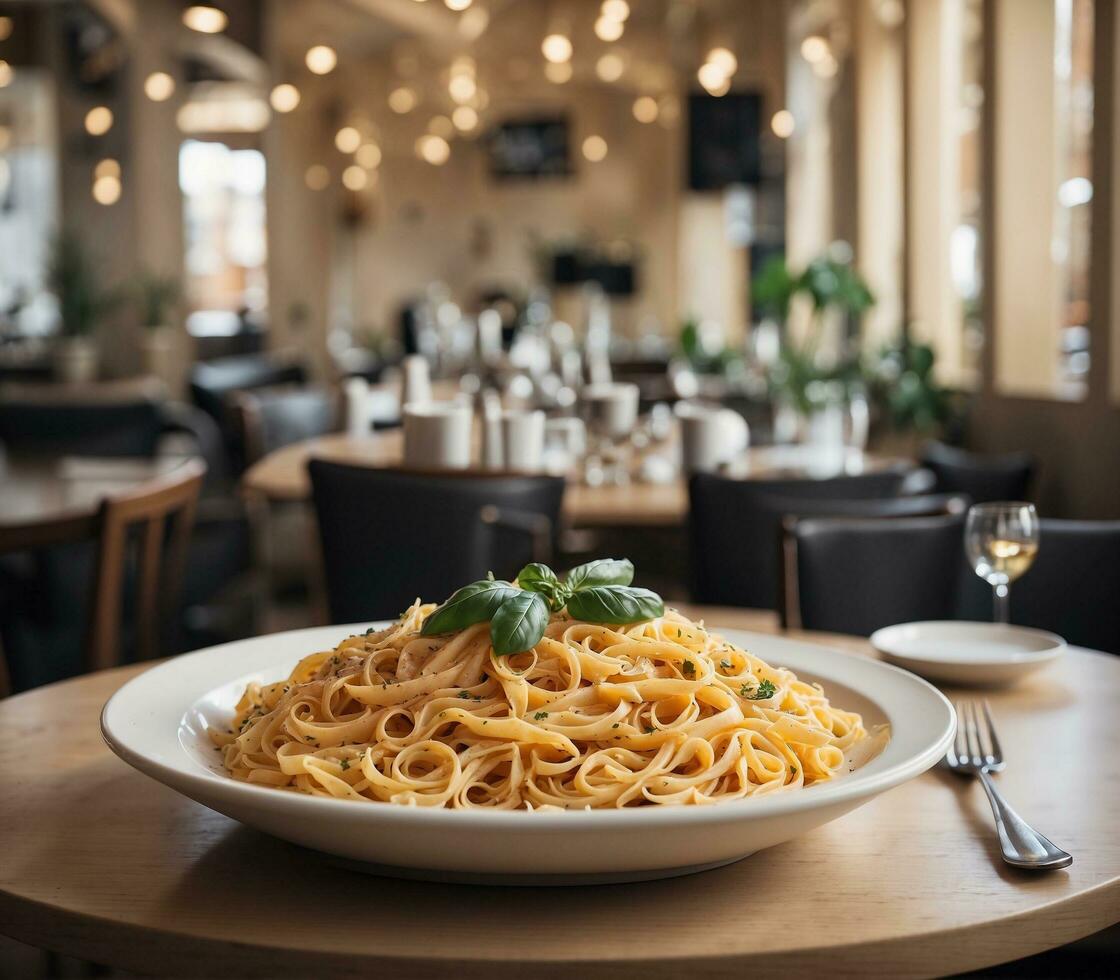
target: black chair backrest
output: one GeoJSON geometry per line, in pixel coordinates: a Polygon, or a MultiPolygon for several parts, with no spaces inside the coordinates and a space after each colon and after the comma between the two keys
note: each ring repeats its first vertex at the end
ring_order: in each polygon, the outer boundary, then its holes
{"type": "MultiPolygon", "coordinates": [[[[1011,586],[1011,623],[1054,631],[1064,637],[1069,643],[1120,654],[1120,521],[1080,521],[1043,518],[1040,524],[1040,546],[1035,560],[1028,572],[1011,586]]],[[[987,621],[993,616],[992,588],[976,575],[966,560],[961,563],[962,584],[957,611],[958,618],[987,621]]]]}
{"type": "Polygon", "coordinates": [[[826,514],[836,501],[896,498],[908,470],[899,468],[861,475],[838,477],[833,479],[739,480],[708,474],[696,474],[689,481],[690,509],[689,526],[693,600],[702,603],[775,609],[778,601],[778,542],[782,517],[802,506],[819,503],[826,514]]]}
{"type": "Polygon", "coordinates": [[[264,355],[252,354],[196,363],[191,369],[190,388],[193,401],[223,425],[227,419],[227,397],[236,392],[286,384],[301,385],[306,381],[306,372],[301,364],[278,362],[264,355]]]}
{"type": "Polygon", "coordinates": [[[287,445],[334,431],[338,423],[338,400],[332,392],[320,387],[294,390],[260,390],[239,395],[237,402],[242,420],[242,439],[246,461],[250,463],[275,450],[287,445]]]}
{"type": "Polygon", "coordinates": [[[922,449],[921,466],[932,471],[936,478],[936,492],[965,493],[976,503],[1003,500],[1027,500],[1035,470],[1035,461],[1030,454],[1021,452],[997,455],[975,453],[937,442],[930,442],[922,449]]]}
{"type": "Polygon", "coordinates": [[[137,456],[154,456],[165,425],[159,402],[146,400],[128,402],[52,403],[0,401],[0,441],[9,452],[28,455],[137,456]]]}
{"type": "Polygon", "coordinates": [[[794,522],[788,529],[793,548],[790,557],[796,582],[798,617],[791,617],[792,624],[801,628],[867,636],[879,628],[901,622],[952,618],[956,605],[963,544],[964,514],[946,516],[903,518],[892,520],[839,517],[813,518],[794,522]]]}
{"type": "Polygon", "coordinates": [[[330,617],[335,622],[357,622],[395,617],[418,597],[440,603],[455,590],[492,572],[499,578],[511,578],[529,560],[549,560],[534,547],[534,532],[542,526],[545,539],[554,535],[559,524],[564,478],[547,476],[415,473],[348,465],[313,459],[308,463],[321,542],[330,617]]]}

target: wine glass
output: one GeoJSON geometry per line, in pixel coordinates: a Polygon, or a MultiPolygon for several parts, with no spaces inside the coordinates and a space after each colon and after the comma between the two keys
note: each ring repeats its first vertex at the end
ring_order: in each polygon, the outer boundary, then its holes
{"type": "Polygon", "coordinates": [[[1021,502],[994,502],[975,505],[968,512],[965,530],[965,549],[976,574],[993,586],[994,616],[996,621],[1005,624],[1009,622],[1009,585],[1024,574],[1032,564],[1039,548],[1039,520],[1034,505],[1021,502]]]}

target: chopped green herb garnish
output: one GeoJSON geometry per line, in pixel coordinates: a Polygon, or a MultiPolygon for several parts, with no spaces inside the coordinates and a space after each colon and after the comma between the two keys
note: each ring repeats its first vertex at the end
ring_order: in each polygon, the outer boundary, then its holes
{"type": "Polygon", "coordinates": [[[548,717],[548,711],[539,711],[534,714],[533,718],[538,721],[544,719],[548,717]]]}
{"type": "Polygon", "coordinates": [[[461,699],[470,699],[472,696],[469,691],[465,690],[461,690],[457,696],[461,699]]]}
{"type": "Polygon", "coordinates": [[[350,762],[347,758],[340,761],[340,766],[343,771],[348,770],[350,766],[350,762]]]}
{"type": "Polygon", "coordinates": [[[769,680],[763,680],[759,685],[756,692],[751,697],[752,700],[761,700],[771,698],[776,692],[776,686],[769,680]]]}
{"type": "Polygon", "coordinates": [[[720,666],[725,669],[732,669],[733,665],[731,661],[723,658],[720,662],[720,666]]]}
{"type": "Polygon", "coordinates": [[[620,723],[615,723],[612,725],[612,729],[617,729],[620,727],[620,723]]]}
{"type": "Polygon", "coordinates": [[[645,734],[650,734],[654,733],[656,729],[652,726],[647,725],[644,729],[645,734]]]}
{"type": "Polygon", "coordinates": [[[688,676],[694,676],[696,672],[694,663],[690,660],[683,661],[682,667],[683,673],[688,676]]]}

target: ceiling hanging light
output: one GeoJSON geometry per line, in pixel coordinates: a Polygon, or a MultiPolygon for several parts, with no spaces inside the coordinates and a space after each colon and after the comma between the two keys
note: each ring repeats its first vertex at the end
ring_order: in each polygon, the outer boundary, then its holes
{"type": "Polygon", "coordinates": [[[472,0],[444,0],[446,7],[453,11],[463,11],[470,7],[472,3],[472,0]]]}
{"type": "Polygon", "coordinates": [[[418,96],[414,90],[406,86],[400,86],[389,93],[387,101],[391,110],[398,114],[407,114],[415,108],[418,102],[418,96]]]}
{"type": "Polygon", "coordinates": [[[824,37],[817,35],[811,35],[803,39],[800,46],[800,52],[805,61],[813,64],[831,56],[830,45],[824,37]]]}
{"type": "Polygon", "coordinates": [[[436,166],[440,166],[447,162],[450,156],[450,146],[446,140],[439,135],[427,134],[420,137],[416,142],[415,148],[418,155],[427,162],[436,166]]]}
{"type": "Polygon", "coordinates": [[[774,113],[771,122],[771,128],[774,134],[781,139],[787,139],[794,133],[796,126],[794,117],[790,111],[786,109],[782,109],[774,113]]]}
{"type": "Polygon", "coordinates": [[[605,0],[601,5],[601,16],[605,18],[623,22],[627,20],[630,14],[630,6],[627,0],[605,0]]]}
{"type": "Polygon", "coordinates": [[[541,46],[542,53],[549,62],[556,63],[563,63],[571,60],[573,53],[573,46],[571,41],[565,34],[553,33],[546,36],[543,40],[541,46]]]}
{"type": "Polygon", "coordinates": [[[707,58],[707,62],[715,65],[728,77],[734,74],[738,68],[738,62],[736,57],[727,47],[717,47],[708,52],[707,58]]]}
{"type": "Polygon", "coordinates": [[[652,123],[657,120],[659,113],[659,107],[657,101],[652,97],[647,95],[638,98],[633,102],[632,111],[635,119],[642,123],[652,123]]]}
{"type": "Polygon", "coordinates": [[[335,140],[335,145],[340,152],[347,154],[353,153],[358,149],[362,142],[362,137],[360,132],[353,126],[344,126],[336,133],[335,140]]]}
{"type": "Polygon", "coordinates": [[[470,106],[460,105],[452,113],[452,121],[456,128],[464,132],[469,132],[474,130],[478,124],[478,112],[470,106]]]}
{"type": "Polygon", "coordinates": [[[288,83],[282,83],[275,86],[270,93],[270,103],[275,111],[282,113],[289,113],[299,106],[301,96],[299,90],[295,85],[288,83]]]}
{"type": "Polygon", "coordinates": [[[601,16],[595,21],[594,28],[594,32],[599,39],[605,42],[613,42],[619,40],[624,32],[625,26],[623,21],[607,18],[609,17],[601,16]]]}
{"type": "Polygon", "coordinates": [[[363,190],[367,185],[369,178],[366,170],[360,166],[356,165],[351,165],[344,169],[342,176],[342,182],[347,189],[356,192],[363,190]]]}
{"type": "Polygon", "coordinates": [[[0,59],[0,88],[7,87],[11,82],[14,76],[14,72],[11,66],[6,60],[0,59]]]}
{"type": "Polygon", "coordinates": [[[91,187],[91,194],[95,201],[104,206],[110,206],[118,202],[122,194],[121,169],[118,160],[107,158],[98,162],[93,171],[93,181],[91,187]]]}
{"type": "Polygon", "coordinates": [[[217,34],[225,30],[228,24],[228,15],[221,9],[212,5],[195,4],[186,7],[182,13],[182,23],[192,30],[207,34],[217,34]]]}
{"type": "Polygon", "coordinates": [[[305,64],[310,71],[318,75],[325,75],[333,71],[337,64],[337,53],[332,47],[325,45],[315,45],[308,49],[305,56],[305,64]]]}
{"type": "Polygon", "coordinates": [[[358,164],[368,170],[376,169],[380,164],[382,160],[382,151],[376,143],[368,142],[359,147],[355,154],[355,159],[358,164]]]}
{"type": "Polygon", "coordinates": [[[144,83],[144,90],[147,97],[154,102],[162,102],[168,100],[175,92],[175,82],[171,75],[165,72],[157,71],[148,75],[144,83]]]}
{"type": "Polygon", "coordinates": [[[608,145],[605,139],[598,135],[590,135],[582,142],[582,152],[584,157],[591,162],[600,162],[605,159],[608,153],[608,145]]]}
{"type": "Polygon", "coordinates": [[[91,136],[101,136],[108,132],[112,127],[114,120],[113,112],[107,106],[95,106],[88,111],[84,120],[84,127],[91,136]]]}
{"type": "Polygon", "coordinates": [[[7,40],[13,32],[14,28],[14,22],[12,18],[8,16],[0,16],[0,41],[7,40]]]}

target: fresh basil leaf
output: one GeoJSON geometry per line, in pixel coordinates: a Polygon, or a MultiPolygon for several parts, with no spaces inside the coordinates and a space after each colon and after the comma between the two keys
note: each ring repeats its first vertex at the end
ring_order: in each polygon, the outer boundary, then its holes
{"type": "Polygon", "coordinates": [[[520,594],[520,590],[506,581],[482,580],[470,584],[458,590],[427,617],[421,630],[422,636],[453,632],[486,620],[490,620],[504,600],[520,594]]]}
{"type": "Polygon", "coordinates": [[[593,623],[616,624],[631,624],[656,618],[664,614],[664,603],[660,596],[648,589],[626,586],[607,585],[587,587],[574,592],[567,601],[568,611],[575,619],[593,623]]]}
{"type": "Polygon", "coordinates": [[[536,592],[515,590],[514,594],[505,598],[491,618],[490,633],[492,646],[496,654],[503,655],[518,653],[531,649],[542,637],[548,624],[550,614],[549,605],[543,596],[536,592]]]}
{"type": "Polygon", "coordinates": [[[566,577],[565,584],[569,591],[573,592],[590,587],[601,586],[629,586],[634,576],[634,567],[629,559],[598,559],[573,568],[566,577]]]}
{"type": "Polygon", "coordinates": [[[560,584],[556,575],[548,566],[540,563],[532,563],[525,566],[517,575],[517,582],[522,589],[526,589],[544,594],[548,594],[554,592],[560,584]]]}

